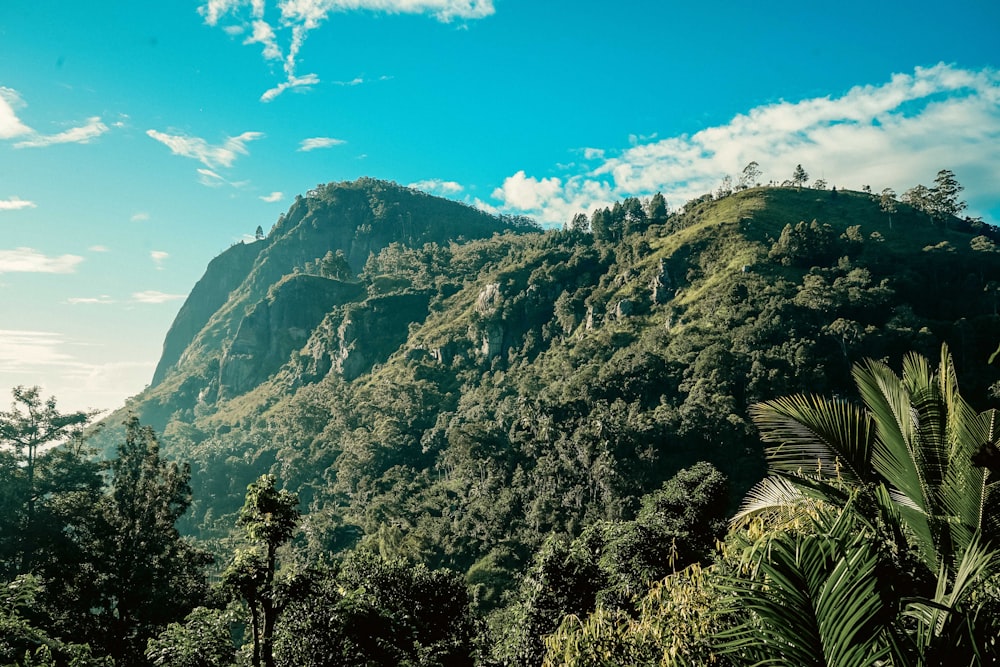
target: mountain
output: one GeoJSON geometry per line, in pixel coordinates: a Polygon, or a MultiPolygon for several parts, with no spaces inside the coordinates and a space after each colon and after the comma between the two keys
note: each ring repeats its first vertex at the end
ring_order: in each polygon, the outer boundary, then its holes
{"type": "Polygon", "coordinates": [[[498,232],[533,228],[525,219],[494,217],[473,208],[383,181],[363,178],[358,181],[320,185],[297,199],[264,238],[252,243],[237,243],[212,261],[181,308],[168,333],[150,386],[133,406],[144,422],[162,430],[175,412],[191,409],[207,396],[233,397],[265,380],[302,346],[330,308],[363,299],[364,287],[355,280],[342,280],[360,273],[369,258],[394,242],[411,246],[487,237],[498,232]]]}
{"type": "Polygon", "coordinates": [[[307,557],[322,559],[356,546],[466,572],[484,600],[496,600],[550,532],[575,535],[596,521],[634,518],[643,498],[684,467],[706,459],[726,474],[735,500],[764,473],[760,445],[746,410],[754,402],[799,391],[852,397],[851,367],[862,358],[884,358],[894,365],[911,349],[933,358],[944,340],[955,353],[965,395],[985,399],[1000,374],[986,361],[1000,339],[1000,258],[996,229],[974,221],[929,216],[900,202],[890,216],[868,193],[783,187],[756,188],[690,201],[667,217],[633,199],[601,212],[595,232],[542,230],[521,219],[499,218],[379,180],[320,186],[297,200],[262,241],[234,246],[211,262],[168,332],[153,384],[107,421],[106,438],[128,411],[163,432],[164,452],[193,464],[195,500],[184,528],[209,540],[227,536],[249,481],[268,471],[300,496],[307,515],[300,547],[307,557]]]}

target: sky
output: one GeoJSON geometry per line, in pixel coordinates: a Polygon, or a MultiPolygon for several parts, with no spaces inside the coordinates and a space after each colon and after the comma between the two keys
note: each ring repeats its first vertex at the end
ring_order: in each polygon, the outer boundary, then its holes
{"type": "Polygon", "coordinates": [[[115,409],[149,383],[172,319],[211,259],[233,244],[250,239],[259,224],[266,232],[296,197],[318,184],[371,175],[497,212],[528,215],[549,227],[624,197],[663,193],[672,208],[714,188],[756,160],[766,181],[784,181],[800,163],[811,176],[841,188],[903,191],[950,168],[963,186],[969,214],[1000,225],[1000,3],[985,0],[798,3],[548,0],[119,0],[0,0],[0,394],[17,385],[39,385],[65,409],[115,409]]]}

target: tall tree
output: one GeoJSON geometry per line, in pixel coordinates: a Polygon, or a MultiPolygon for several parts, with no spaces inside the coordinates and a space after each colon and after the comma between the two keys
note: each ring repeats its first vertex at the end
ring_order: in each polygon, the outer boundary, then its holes
{"type": "Polygon", "coordinates": [[[579,232],[585,232],[589,231],[590,227],[589,219],[585,213],[576,213],[567,225],[568,231],[579,232]]]}
{"type": "Polygon", "coordinates": [[[743,169],[738,179],[736,189],[741,190],[747,189],[758,184],[762,174],[759,164],[755,161],[751,161],[743,169]]]}
{"type": "Polygon", "coordinates": [[[235,562],[230,568],[232,579],[240,581],[244,591],[251,592],[252,599],[243,594],[251,609],[251,614],[260,614],[262,625],[259,638],[255,636],[254,655],[254,664],[274,667],[273,646],[274,629],[280,609],[275,598],[274,579],[278,547],[292,538],[300,517],[298,496],[276,488],[274,475],[264,475],[248,486],[245,502],[238,519],[238,525],[244,528],[248,539],[264,551],[249,550],[240,562],[235,562]]]}
{"type": "Polygon", "coordinates": [[[880,210],[887,214],[889,218],[889,227],[892,228],[892,215],[897,211],[896,200],[896,192],[891,188],[886,188],[881,191],[879,198],[879,204],[880,210]]]}
{"type": "Polygon", "coordinates": [[[45,447],[62,442],[80,433],[97,412],[82,412],[62,413],[57,409],[55,397],[42,400],[39,387],[17,386],[12,390],[13,400],[10,411],[0,411],[0,449],[10,448],[23,470],[24,480],[20,514],[23,518],[21,522],[19,543],[17,550],[19,572],[24,573],[30,569],[34,549],[32,544],[34,527],[35,507],[38,496],[36,486],[36,464],[39,454],[45,447]]]}
{"type": "Polygon", "coordinates": [[[801,187],[807,183],[809,179],[807,172],[804,169],[801,164],[798,164],[793,172],[791,182],[797,187],[801,187]]]}
{"type": "Polygon", "coordinates": [[[191,503],[190,467],[161,459],[156,437],[151,427],[141,426],[134,415],[126,423],[125,440],[118,446],[116,459],[110,463],[109,488],[98,507],[91,563],[82,576],[96,579],[95,599],[83,601],[103,631],[103,644],[117,665],[145,664],[144,651],[148,640],[164,629],[169,622],[181,620],[205,594],[206,587],[203,569],[213,559],[180,536],[175,524],[191,503]]]}
{"type": "Polygon", "coordinates": [[[936,218],[945,219],[950,216],[956,216],[968,207],[965,202],[958,199],[959,193],[965,189],[959,184],[953,172],[949,170],[942,170],[937,173],[935,180],[935,185],[931,190],[931,197],[936,218]]]}
{"type": "Polygon", "coordinates": [[[592,214],[590,224],[591,230],[595,239],[602,241],[612,240],[611,211],[606,207],[604,208],[596,208],[592,214]]]}
{"type": "Polygon", "coordinates": [[[659,191],[650,198],[647,212],[647,216],[650,223],[660,225],[666,223],[668,215],[667,203],[663,195],[659,191]]]}

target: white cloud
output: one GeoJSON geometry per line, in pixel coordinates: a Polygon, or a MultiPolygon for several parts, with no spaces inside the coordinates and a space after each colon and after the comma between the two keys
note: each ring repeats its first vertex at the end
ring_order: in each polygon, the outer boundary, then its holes
{"type": "Polygon", "coordinates": [[[108,252],[111,250],[107,246],[101,245],[94,245],[87,248],[92,252],[99,252],[101,253],[108,252]]]}
{"type": "Polygon", "coordinates": [[[204,185],[211,187],[217,187],[222,185],[225,183],[225,179],[217,173],[209,169],[199,168],[196,170],[199,175],[199,181],[204,185]]]}
{"type": "Polygon", "coordinates": [[[14,148],[46,147],[58,144],[73,143],[85,144],[109,131],[108,126],[103,123],[100,117],[93,117],[88,119],[85,125],[67,130],[63,132],[51,135],[34,134],[27,139],[14,144],[14,148]]]}
{"type": "Polygon", "coordinates": [[[74,297],[68,298],[66,302],[71,305],[83,305],[106,304],[112,304],[116,302],[108,295],[101,295],[98,297],[74,297]]]}
{"type": "Polygon", "coordinates": [[[147,212],[141,212],[137,212],[130,217],[130,222],[144,222],[150,220],[150,214],[147,212]]]}
{"type": "Polygon", "coordinates": [[[313,150],[338,146],[346,144],[346,140],[327,137],[314,137],[302,140],[299,151],[304,152],[308,152],[313,150]]]}
{"type": "Polygon", "coordinates": [[[445,181],[441,179],[428,179],[409,184],[408,187],[428,193],[446,196],[456,194],[464,190],[462,185],[454,181],[445,181]]]}
{"type": "Polygon", "coordinates": [[[67,254],[56,257],[49,257],[31,248],[22,247],[12,250],[0,250],[0,273],[52,273],[63,274],[74,273],[78,264],[83,261],[83,257],[67,254]]]}
{"type": "Polygon", "coordinates": [[[270,203],[275,203],[281,201],[284,197],[284,193],[279,191],[275,191],[267,195],[261,196],[258,198],[265,202],[270,203]]]}
{"type": "Polygon", "coordinates": [[[7,210],[18,210],[26,208],[34,208],[37,206],[34,202],[23,200],[15,196],[5,200],[0,200],[0,211],[7,210]]]}
{"type": "Polygon", "coordinates": [[[158,270],[163,270],[163,264],[168,257],[169,257],[169,253],[163,251],[155,250],[150,252],[150,256],[153,262],[158,270]]]}
{"type": "MultiPolygon", "coordinates": [[[[484,18],[495,13],[493,0],[278,0],[274,3],[263,0],[208,0],[199,9],[207,24],[216,27],[226,16],[236,21],[237,25],[227,25],[222,28],[231,35],[245,34],[248,22],[251,34],[243,40],[244,45],[260,44],[264,59],[271,61],[282,61],[285,81],[267,90],[260,98],[262,102],[270,102],[287,90],[304,88],[319,83],[319,76],[313,73],[301,76],[296,74],[300,52],[309,33],[319,27],[332,13],[360,10],[388,13],[427,14],[446,24],[456,19],[471,20],[484,18]],[[244,11],[249,7],[249,19],[244,11]],[[265,16],[270,13],[270,20],[265,16]]],[[[346,84],[362,83],[360,78],[346,84]]]]}
{"type": "MultiPolygon", "coordinates": [[[[929,182],[939,169],[952,169],[964,185],[971,210],[1000,205],[995,190],[995,170],[1000,161],[1000,75],[993,70],[971,71],[942,64],[929,68],[917,68],[913,74],[895,74],[886,84],[855,87],[839,97],[830,96],[761,106],[733,118],[729,123],[685,135],[644,143],[642,137],[629,137],[637,144],[617,151],[607,151],[600,165],[592,170],[540,178],[517,172],[492,193],[505,210],[529,214],[551,224],[564,223],[575,213],[627,196],[645,196],[661,190],[675,205],[715,189],[725,175],[736,176],[748,162],[757,161],[764,173],[763,182],[787,180],[798,163],[814,177],[854,190],[866,184],[878,190],[890,186],[900,192],[919,182],[929,182]]],[[[601,157],[598,149],[585,149],[585,158],[601,157]]]]}
{"type": "Polygon", "coordinates": [[[31,128],[26,125],[18,118],[16,110],[25,106],[24,102],[16,91],[10,88],[0,86],[0,139],[8,139],[31,133],[31,128]]]}
{"type": "Polygon", "coordinates": [[[231,167],[239,155],[247,155],[248,151],[246,147],[247,143],[261,138],[265,135],[260,132],[245,132],[235,137],[228,138],[220,145],[211,145],[203,138],[174,134],[169,134],[150,129],[145,133],[150,137],[166,145],[173,154],[195,159],[210,169],[231,167]]]}
{"type": "Polygon", "coordinates": [[[132,294],[132,298],[136,303],[151,304],[160,304],[185,298],[185,295],[179,294],[170,294],[153,290],[145,290],[147,291],[136,292],[132,294]]]}
{"type": "Polygon", "coordinates": [[[320,81],[317,75],[313,74],[308,74],[301,77],[293,75],[289,75],[287,80],[268,90],[263,93],[260,98],[261,102],[269,102],[286,90],[305,88],[316,84],[320,81]]]}

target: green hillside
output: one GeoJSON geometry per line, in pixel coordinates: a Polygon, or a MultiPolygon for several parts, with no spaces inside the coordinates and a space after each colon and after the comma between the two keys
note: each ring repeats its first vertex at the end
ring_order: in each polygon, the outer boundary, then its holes
{"type": "Polygon", "coordinates": [[[709,460],[728,476],[736,500],[764,473],[760,445],[746,412],[751,403],[794,392],[848,393],[851,365],[867,356],[897,362],[910,349],[932,356],[943,340],[953,344],[966,389],[983,397],[997,375],[985,362],[1000,336],[995,286],[1000,278],[1000,255],[972,241],[984,232],[956,219],[944,224],[901,204],[891,220],[868,193],[790,188],[758,188],[690,202],[658,225],[646,220],[606,241],[583,232],[535,230],[375,181],[330,186],[296,202],[249,259],[216,260],[181,311],[168,339],[157,382],[127,407],[164,432],[164,450],[194,466],[194,501],[186,529],[206,537],[227,535],[247,484],[266,471],[300,494],[311,525],[309,551],[316,557],[359,545],[463,571],[502,552],[511,554],[512,577],[549,532],[574,535],[595,521],[633,518],[641,498],[686,465],[709,460]],[[348,269],[333,277],[322,257],[339,249],[348,269]],[[208,318],[203,315],[232,283],[228,299],[208,318]],[[240,282],[231,275],[241,260],[246,274],[240,282]],[[209,276],[220,288],[203,298],[209,276]],[[191,322],[206,321],[194,336],[191,322]],[[181,333],[190,337],[179,355],[181,333]]]}

